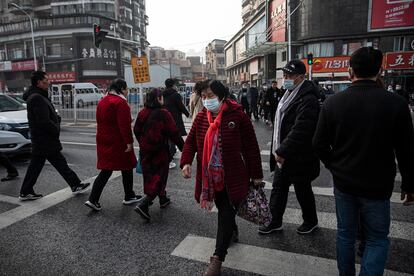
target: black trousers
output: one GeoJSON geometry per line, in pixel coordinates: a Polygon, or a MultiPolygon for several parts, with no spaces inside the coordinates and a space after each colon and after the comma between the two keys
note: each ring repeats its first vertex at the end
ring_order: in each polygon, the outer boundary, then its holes
{"type": "Polygon", "coordinates": [[[168,141],[169,147],[170,158],[170,162],[172,162],[177,150],[176,151],[176,146],[172,141],[168,141]]]}
{"type": "Polygon", "coordinates": [[[1,165],[6,168],[8,174],[16,174],[18,173],[17,170],[12,164],[9,159],[4,153],[0,153],[0,165],[1,165]]]}
{"type": "Polygon", "coordinates": [[[31,161],[29,165],[21,188],[20,193],[25,195],[34,192],[33,188],[42,170],[46,160],[48,160],[55,168],[68,184],[71,187],[75,187],[79,185],[81,181],[74,171],[69,167],[65,158],[60,151],[56,153],[48,155],[32,155],[31,161]]]}
{"type": "Polygon", "coordinates": [[[254,117],[257,121],[258,117],[259,119],[258,114],[259,116],[258,112],[258,108],[257,103],[253,104],[253,102],[250,107],[249,117],[251,117],[252,113],[254,117]]]}
{"type": "Polygon", "coordinates": [[[243,110],[246,114],[250,116],[251,115],[250,110],[250,104],[248,102],[247,98],[242,98],[241,100],[241,104],[243,108],[243,110]]]}
{"type": "Polygon", "coordinates": [[[217,207],[218,211],[218,226],[216,240],[216,248],[214,254],[219,257],[221,261],[224,261],[227,254],[227,250],[229,247],[232,240],[233,231],[237,229],[237,226],[235,221],[235,217],[237,213],[237,207],[233,206],[230,201],[227,193],[225,189],[222,191],[215,193],[215,203],[217,207]]]}
{"type": "Polygon", "coordinates": [[[292,183],[288,178],[283,172],[283,167],[282,169],[276,168],[274,175],[273,186],[271,193],[270,202],[269,204],[272,215],[272,223],[277,225],[282,223],[283,217],[286,208],[288,197],[290,184],[294,185],[296,197],[301,207],[302,211],[302,216],[305,223],[314,224],[318,222],[314,195],[311,186],[311,181],[295,182],[292,183]]]}
{"type": "MultiPolygon", "coordinates": [[[[101,170],[101,171],[94,181],[93,186],[91,192],[89,196],[89,201],[95,203],[99,202],[100,197],[104,188],[107,183],[113,172],[112,170],[101,170]]],[[[125,195],[125,199],[129,199],[134,197],[136,196],[134,191],[133,190],[133,171],[132,169],[130,170],[123,170],[122,173],[122,181],[124,189],[125,195]]]]}

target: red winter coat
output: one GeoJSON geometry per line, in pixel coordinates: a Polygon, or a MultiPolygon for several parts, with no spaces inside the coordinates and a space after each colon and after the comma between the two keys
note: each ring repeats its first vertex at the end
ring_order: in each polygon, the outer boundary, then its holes
{"type": "Polygon", "coordinates": [[[129,106],[126,100],[121,97],[116,95],[108,94],[98,103],[96,115],[97,123],[97,133],[96,137],[97,147],[97,158],[98,156],[97,168],[101,170],[129,170],[135,168],[137,163],[134,151],[126,152],[127,144],[131,144],[134,142],[131,127],[132,120],[129,106]]]}
{"type": "MultiPolygon", "coordinates": [[[[250,120],[243,111],[241,106],[234,101],[226,100],[229,109],[223,113],[221,126],[220,129],[223,165],[225,173],[225,183],[231,202],[236,205],[241,203],[247,195],[249,183],[250,179],[263,179],[260,151],[253,127],[250,120]]],[[[184,145],[180,164],[181,168],[187,164],[191,164],[197,152],[197,169],[195,193],[195,198],[199,203],[201,194],[202,164],[202,160],[204,140],[209,125],[205,108],[197,116],[193,123],[192,127],[184,145]]]]}

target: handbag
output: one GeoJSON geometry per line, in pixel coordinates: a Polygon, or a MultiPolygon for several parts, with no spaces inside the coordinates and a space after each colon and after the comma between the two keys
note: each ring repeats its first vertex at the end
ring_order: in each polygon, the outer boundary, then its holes
{"type": "Polygon", "coordinates": [[[136,173],[141,174],[142,174],[142,169],[141,160],[141,156],[139,152],[138,155],[138,156],[136,168],[136,173]]]}
{"type": "Polygon", "coordinates": [[[252,182],[249,186],[249,190],[246,198],[239,207],[237,215],[242,218],[248,221],[259,225],[263,225],[267,226],[271,222],[272,218],[270,210],[266,196],[264,192],[264,182],[260,183],[262,184],[255,186],[252,182]]]}

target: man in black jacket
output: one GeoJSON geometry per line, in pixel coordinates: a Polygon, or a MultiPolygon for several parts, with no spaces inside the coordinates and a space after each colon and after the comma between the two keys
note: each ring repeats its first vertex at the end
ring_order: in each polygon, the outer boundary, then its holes
{"type": "MultiPolygon", "coordinates": [[[[183,102],[182,96],[178,93],[174,87],[175,85],[175,80],[170,78],[165,80],[165,84],[166,88],[163,93],[164,101],[164,105],[166,108],[172,115],[180,132],[181,136],[185,136],[187,135],[184,124],[182,116],[183,114],[188,118],[190,115],[183,102]]],[[[176,147],[174,143],[170,142],[170,158],[171,160],[169,168],[171,169],[177,166],[173,161],[173,157],[176,152],[176,147]]]]}
{"type": "Polygon", "coordinates": [[[268,119],[273,125],[274,121],[275,115],[277,108],[279,102],[283,95],[281,90],[277,87],[277,81],[272,81],[272,85],[271,86],[266,92],[264,98],[265,112],[265,116],[268,123],[268,119]]]}
{"type": "Polygon", "coordinates": [[[256,121],[257,120],[259,119],[258,112],[258,108],[257,103],[258,105],[259,92],[255,84],[252,83],[252,84],[248,90],[248,100],[250,108],[249,109],[249,113],[248,115],[250,119],[251,117],[252,113],[256,121]]]}
{"type": "Polygon", "coordinates": [[[387,92],[384,88],[377,84],[376,80],[380,73],[383,55],[380,51],[367,46],[357,50],[350,58],[350,73],[352,84],[348,89],[327,99],[323,105],[313,143],[319,157],[333,175],[338,229],[337,234],[337,262],[340,275],[355,275],[355,255],[354,246],[357,232],[359,215],[366,243],[361,262],[361,273],[365,275],[383,275],[389,244],[388,238],[390,223],[390,198],[393,191],[396,172],[395,158],[397,159],[400,172],[402,177],[401,193],[401,200],[406,199],[405,204],[414,204],[414,134],[411,116],[408,106],[404,99],[396,94],[387,92]]]}
{"type": "Polygon", "coordinates": [[[282,69],[284,73],[284,82],[283,86],[287,90],[279,102],[275,117],[273,137],[272,141],[270,167],[274,173],[273,188],[271,194],[269,206],[272,214],[272,222],[267,226],[259,228],[259,234],[268,234],[273,232],[282,230],[282,221],[287,202],[290,184],[294,185],[296,195],[301,207],[304,221],[302,225],[297,228],[297,233],[302,234],[306,234],[310,233],[317,228],[318,222],[315,204],[315,198],[311,187],[311,183],[319,174],[319,161],[312,147],[312,139],[317,123],[319,110],[318,95],[318,91],[312,82],[305,80],[306,68],[304,64],[299,60],[292,60],[282,69]]]}
{"type": "Polygon", "coordinates": [[[48,97],[48,89],[49,83],[46,72],[41,71],[36,71],[32,73],[31,81],[32,87],[25,93],[23,97],[27,104],[27,112],[32,144],[32,158],[28,168],[20,191],[20,195],[19,199],[22,201],[39,199],[43,196],[34,192],[33,188],[47,159],[54,166],[72,189],[72,194],[77,194],[82,192],[88,187],[90,183],[82,183],[78,177],[69,167],[64,157],[61,152],[62,148],[59,138],[60,130],[59,120],[54,107],[48,97]]]}

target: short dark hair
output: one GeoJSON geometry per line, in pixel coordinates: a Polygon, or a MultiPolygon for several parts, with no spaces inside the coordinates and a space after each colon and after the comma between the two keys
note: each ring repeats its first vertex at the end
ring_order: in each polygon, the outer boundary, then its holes
{"type": "Polygon", "coordinates": [[[33,87],[37,87],[38,80],[39,81],[40,81],[44,79],[47,74],[46,72],[40,70],[32,72],[31,77],[31,84],[33,87]]]}
{"type": "Polygon", "coordinates": [[[110,91],[114,90],[117,94],[121,94],[123,89],[125,89],[127,88],[127,84],[125,80],[121,78],[117,78],[115,79],[114,79],[108,89],[110,91]]]}
{"type": "Polygon", "coordinates": [[[158,100],[158,98],[162,96],[162,92],[160,89],[154,88],[148,93],[146,95],[145,107],[150,108],[160,108],[161,106],[161,105],[158,100]]]}
{"type": "Polygon", "coordinates": [[[203,90],[210,88],[215,95],[221,100],[225,99],[230,95],[229,90],[226,86],[225,86],[220,82],[221,81],[208,79],[209,80],[204,81],[203,84],[203,90]]]}
{"type": "Polygon", "coordinates": [[[193,91],[195,91],[196,94],[200,96],[201,96],[201,92],[203,89],[203,82],[201,81],[197,81],[194,86],[193,91]]]}
{"type": "Polygon", "coordinates": [[[170,78],[169,78],[165,80],[165,84],[166,88],[171,88],[175,85],[176,81],[174,79],[170,78]]]}
{"type": "Polygon", "coordinates": [[[383,55],[381,51],[372,47],[362,47],[353,53],[350,59],[350,66],[357,78],[369,78],[377,76],[381,68],[383,57],[383,55]]]}

